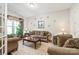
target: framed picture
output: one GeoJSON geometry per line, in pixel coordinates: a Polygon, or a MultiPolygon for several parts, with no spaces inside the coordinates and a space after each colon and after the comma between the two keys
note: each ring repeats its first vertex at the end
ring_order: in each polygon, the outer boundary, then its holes
{"type": "Polygon", "coordinates": [[[43,21],[38,21],[38,28],[41,29],[45,28],[45,22],[43,21]]]}

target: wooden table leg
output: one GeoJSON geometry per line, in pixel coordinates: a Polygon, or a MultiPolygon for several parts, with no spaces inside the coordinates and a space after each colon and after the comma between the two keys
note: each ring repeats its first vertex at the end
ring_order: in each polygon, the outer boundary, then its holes
{"type": "Polygon", "coordinates": [[[24,39],[23,41],[23,46],[24,44],[24,39]]]}
{"type": "Polygon", "coordinates": [[[41,44],[41,38],[40,40],[40,46],[41,44]]]}
{"type": "Polygon", "coordinates": [[[35,48],[36,50],[36,42],[34,42],[35,48]]]}

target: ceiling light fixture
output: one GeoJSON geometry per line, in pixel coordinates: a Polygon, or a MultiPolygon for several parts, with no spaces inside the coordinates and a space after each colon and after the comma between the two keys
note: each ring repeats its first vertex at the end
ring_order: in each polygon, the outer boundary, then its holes
{"type": "Polygon", "coordinates": [[[36,8],[37,6],[37,4],[33,3],[29,3],[27,4],[29,7],[36,8]]]}

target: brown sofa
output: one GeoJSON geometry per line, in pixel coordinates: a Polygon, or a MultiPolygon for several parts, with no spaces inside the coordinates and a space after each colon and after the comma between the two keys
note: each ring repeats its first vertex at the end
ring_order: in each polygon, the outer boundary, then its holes
{"type": "MultiPolygon", "coordinates": [[[[9,53],[18,49],[18,40],[21,38],[8,38],[8,40],[7,45],[8,43],[7,48],[7,52],[9,53]]],[[[0,41],[0,47],[1,45],[1,39],[0,41]]]]}
{"type": "Polygon", "coordinates": [[[54,46],[54,45],[50,47],[49,47],[47,51],[49,55],[79,55],[79,38],[70,38],[72,39],[68,39],[63,46],[63,47],[54,46]]]}
{"type": "Polygon", "coordinates": [[[46,31],[32,31],[31,30],[30,35],[41,35],[45,38],[41,39],[41,41],[46,42],[52,41],[51,37],[52,39],[52,34],[50,32],[46,31]]]}

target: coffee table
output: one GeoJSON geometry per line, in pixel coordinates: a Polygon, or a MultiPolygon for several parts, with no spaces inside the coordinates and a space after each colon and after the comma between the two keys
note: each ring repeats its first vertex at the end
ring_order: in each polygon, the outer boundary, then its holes
{"type": "Polygon", "coordinates": [[[41,45],[41,40],[42,36],[36,35],[33,35],[23,38],[23,44],[24,46],[24,41],[26,41],[34,43],[35,47],[36,50],[37,41],[38,43],[39,41],[41,45]]]}

